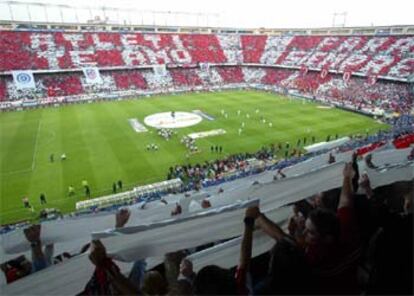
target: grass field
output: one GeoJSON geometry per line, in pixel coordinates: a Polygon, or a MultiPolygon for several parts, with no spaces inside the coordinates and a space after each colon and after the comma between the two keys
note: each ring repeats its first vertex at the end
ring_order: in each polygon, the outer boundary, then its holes
{"type": "Polygon", "coordinates": [[[179,142],[182,136],[192,132],[203,131],[221,128],[226,130],[227,134],[196,140],[202,152],[191,157],[191,163],[217,158],[217,154],[210,152],[210,145],[222,145],[224,149],[222,157],[227,154],[239,152],[254,152],[264,145],[288,141],[295,146],[298,138],[316,136],[318,141],[324,141],[328,134],[333,135],[337,133],[341,136],[358,133],[373,132],[387,127],[367,117],[337,109],[320,109],[317,105],[262,92],[233,92],[189,94],[176,96],[155,97],[147,99],[81,104],[0,114],[0,142],[1,160],[0,224],[26,219],[33,219],[42,207],[39,200],[40,193],[45,193],[48,202],[47,207],[55,207],[64,212],[74,211],[75,202],[85,198],[80,182],[85,179],[89,182],[93,197],[110,194],[113,182],[122,179],[125,190],[138,185],[164,180],[171,165],[187,163],[185,146],[179,142]],[[153,128],[149,128],[149,132],[140,134],[135,132],[128,123],[128,118],[136,118],[142,123],[146,116],[159,112],[178,111],[191,111],[197,108],[215,117],[214,121],[203,120],[200,124],[187,128],[177,129],[178,135],[168,142],[159,136],[153,128]],[[27,196],[35,209],[35,213],[23,208],[22,196],[27,196]],[[160,148],[158,152],[147,152],[145,146],[150,143],[156,143],[160,148]],[[68,198],[67,193],[69,184],[76,188],[76,195],[68,198]],[[245,129],[240,137],[238,132],[241,122],[245,122],[245,129]],[[272,128],[260,121],[260,116],[273,124],[272,128]],[[64,152],[67,156],[67,161],[60,161],[59,157],[64,152]],[[51,163],[48,158],[52,152],[55,156],[55,162],[51,163]],[[227,119],[220,114],[222,109],[229,114],[227,119]],[[241,116],[237,115],[237,110],[241,110],[241,116]],[[248,112],[251,119],[245,118],[248,112]],[[256,108],[261,111],[256,115],[256,108]]]}

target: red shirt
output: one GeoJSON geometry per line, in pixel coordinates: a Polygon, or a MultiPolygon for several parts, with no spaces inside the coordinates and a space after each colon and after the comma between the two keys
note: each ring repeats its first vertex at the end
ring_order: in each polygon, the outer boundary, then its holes
{"type": "Polygon", "coordinates": [[[247,286],[247,270],[238,266],[236,270],[236,272],[235,276],[238,294],[239,295],[248,295],[250,294],[248,289],[247,286]]]}
{"type": "Polygon", "coordinates": [[[340,237],[338,243],[313,245],[309,246],[306,251],[306,256],[308,261],[311,266],[316,278],[317,293],[328,294],[359,294],[357,278],[357,269],[359,261],[360,249],[360,240],[355,216],[354,209],[349,207],[342,207],[337,210],[337,215],[340,225],[340,237]]]}

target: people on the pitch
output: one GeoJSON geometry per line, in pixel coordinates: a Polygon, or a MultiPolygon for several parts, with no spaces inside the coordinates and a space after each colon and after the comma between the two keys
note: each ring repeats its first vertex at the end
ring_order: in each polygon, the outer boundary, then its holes
{"type": "Polygon", "coordinates": [[[157,145],[153,143],[150,144],[149,143],[146,147],[146,150],[149,151],[158,151],[159,149],[158,145],[157,145]]]}
{"type": "Polygon", "coordinates": [[[212,144],[211,149],[211,153],[215,152],[214,151],[214,146],[212,144]]]}
{"type": "Polygon", "coordinates": [[[118,185],[118,189],[121,191],[122,191],[123,185],[123,184],[122,180],[118,180],[117,185],[118,185]]]}
{"type": "Polygon", "coordinates": [[[41,193],[40,196],[40,203],[43,204],[47,204],[46,198],[44,193],[41,193]]]}
{"type": "Polygon", "coordinates": [[[223,147],[221,146],[219,146],[219,153],[222,153],[223,149],[223,147]]]}
{"type": "Polygon", "coordinates": [[[164,139],[168,141],[172,138],[174,134],[176,134],[175,130],[164,128],[158,130],[158,135],[159,135],[164,138],[164,139]]]}
{"type": "Polygon", "coordinates": [[[54,154],[52,154],[54,153],[50,154],[49,159],[52,164],[54,161],[54,154]]]}
{"type": "Polygon", "coordinates": [[[72,196],[75,195],[75,191],[73,186],[71,185],[69,185],[68,190],[68,196],[72,196]]]}
{"type": "Polygon", "coordinates": [[[117,186],[115,182],[112,184],[112,192],[114,195],[117,191],[117,186]]]}
{"type": "Polygon", "coordinates": [[[91,195],[91,193],[89,185],[88,184],[85,188],[85,194],[87,198],[88,196],[88,199],[91,195]]]}
{"type": "Polygon", "coordinates": [[[61,160],[63,161],[67,159],[65,158],[67,158],[65,153],[64,152],[61,156],[61,160]]]}
{"type": "Polygon", "coordinates": [[[23,200],[23,204],[25,208],[31,208],[28,197],[26,195],[24,198],[23,196],[22,202],[23,200]]]}

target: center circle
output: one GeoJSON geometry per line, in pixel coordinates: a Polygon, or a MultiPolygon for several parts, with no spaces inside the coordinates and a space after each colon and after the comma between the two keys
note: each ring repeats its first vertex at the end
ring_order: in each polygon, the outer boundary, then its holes
{"type": "Polygon", "coordinates": [[[196,114],[188,112],[163,112],[147,116],[144,120],[144,123],[148,126],[153,127],[158,129],[165,128],[182,128],[195,125],[202,121],[202,117],[196,114]]]}

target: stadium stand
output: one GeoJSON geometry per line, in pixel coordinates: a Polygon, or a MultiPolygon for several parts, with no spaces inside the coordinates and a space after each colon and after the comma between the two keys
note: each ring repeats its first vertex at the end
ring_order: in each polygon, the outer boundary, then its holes
{"type": "Polygon", "coordinates": [[[392,112],[406,113],[412,106],[412,91],[406,82],[414,67],[414,38],[410,36],[278,36],[223,34],[162,34],[99,32],[62,32],[0,31],[0,101],[5,102],[23,100],[30,101],[42,99],[47,102],[56,97],[79,96],[112,91],[143,90],[154,91],[198,87],[205,89],[217,85],[262,83],[271,86],[275,86],[284,91],[293,90],[302,95],[319,97],[358,109],[372,110],[377,107],[392,112]],[[33,69],[37,89],[29,90],[17,90],[11,78],[10,71],[33,69]],[[91,85],[85,82],[80,68],[92,66],[99,67],[103,80],[102,85],[91,85]],[[184,68],[170,68],[163,78],[155,77],[151,70],[154,64],[177,65],[184,68]],[[211,67],[206,70],[198,69],[199,63],[208,63],[211,67]]]}
{"type": "Polygon", "coordinates": [[[405,78],[411,74],[414,61],[413,53],[414,41],[412,36],[343,36],[339,37],[333,36],[326,37],[316,36],[258,36],[182,34],[178,35],[166,34],[81,32],[77,33],[67,32],[44,32],[0,31],[1,48],[0,71],[32,69],[59,70],[78,68],[86,64],[101,67],[129,66],[163,64],[232,63],[237,62],[300,67],[304,65],[312,69],[321,69],[326,66],[329,70],[346,71],[364,74],[405,78]]]}

